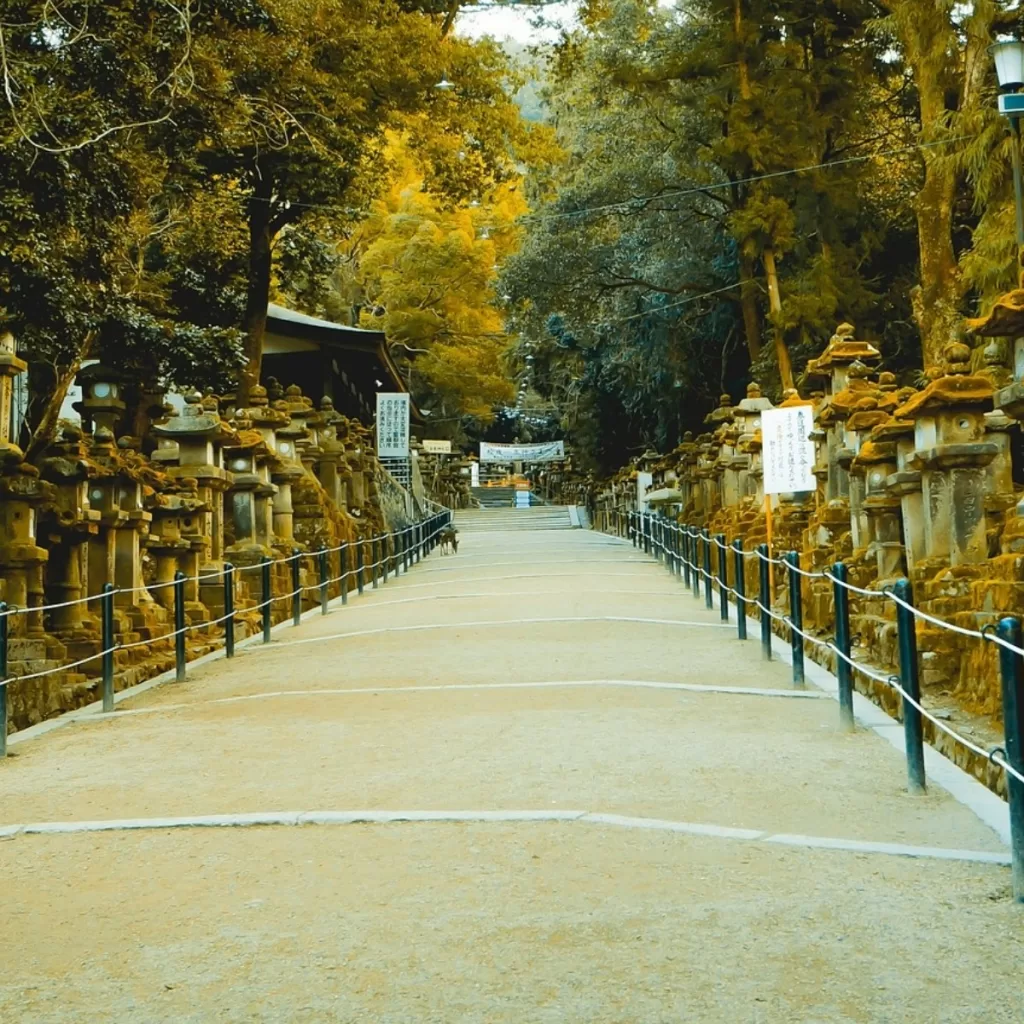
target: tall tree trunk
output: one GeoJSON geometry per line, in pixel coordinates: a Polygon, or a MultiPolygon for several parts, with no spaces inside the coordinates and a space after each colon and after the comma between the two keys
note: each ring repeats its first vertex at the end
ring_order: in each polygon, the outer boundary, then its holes
{"type": "MultiPolygon", "coordinates": [[[[915,202],[919,249],[919,284],[912,292],[912,306],[921,336],[924,367],[930,367],[939,363],[943,347],[949,340],[960,314],[961,284],[952,237],[953,209],[956,196],[956,173],[939,149],[923,150],[924,180],[915,202]]],[[[932,141],[946,113],[946,100],[942,83],[923,70],[914,76],[918,89],[923,141],[932,141]]]]}
{"type": "Polygon", "coordinates": [[[764,248],[762,256],[766,273],[769,298],[769,307],[773,321],[773,337],[776,356],[783,390],[793,389],[795,386],[790,356],[780,321],[782,306],[775,255],[772,246],[764,248]]]}
{"type": "MultiPolygon", "coordinates": [[[[959,113],[977,108],[990,66],[986,50],[992,39],[994,21],[1001,11],[991,0],[978,0],[960,25],[954,24],[946,7],[926,0],[883,0],[884,6],[902,16],[897,19],[904,51],[909,54],[919,105],[922,143],[940,141],[948,117],[950,95],[956,93],[959,113]]],[[[954,211],[958,178],[948,159],[948,145],[922,150],[924,181],[915,203],[919,242],[920,283],[911,294],[914,315],[921,334],[924,366],[929,367],[940,363],[943,348],[956,334],[963,314],[964,286],[953,243],[954,211]]]]}
{"type": "Polygon", "coordinates": [[[759,357],[761,350],[761,326],[757,300],[757,289],[754,273],[753,259],[743,256],[739,262],[740,290],[740,301],[744,327],[745,338],[749,356],[752,363],[759,357]]]}
{"type": "Polygon", "coordinates": [[[744,16],[743,7],[743,0],[734,0],[733,6],[734,34],[738,55],[737,67],[740,97],[744,100],[748,100],[752,98],[748,64],[745,53],[745,45],[743,25],[744,16]]]}
{"type": "Polygon", "coordinates": [[[249,275],[244,327],[246,335],[245,350],[247,361],[240,373],[236,399],[237,408],[248,406],[252,388],[259,384],[272,271],[272,250],[271,209],[269,203],[257,201],[251,202],[249,214],[250,249],[249,258],[249,275]]]}

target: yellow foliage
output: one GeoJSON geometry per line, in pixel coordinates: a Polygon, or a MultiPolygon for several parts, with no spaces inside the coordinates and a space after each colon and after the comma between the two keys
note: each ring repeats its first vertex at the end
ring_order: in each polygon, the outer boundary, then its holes
{"type": "Polygon", "coordinates": [[[494,286],[500,265],[519,245],[520,233],[515,220],[527,210],[521,178],[490,184],[486,193],[470,203],[447,207],[424,187],[424,176],[404,134],[391,134],[384,154],[392,170],[391,183],[348,243],[347,254],[358,266],[357,276],[367,301],[360,320],[362,326],[384,330],[396,356],[410,356],[414,391],[433,396],[447,415],[471,415],[486,421],[493,417],[493,407],[513,400],[513,387],[502,364],[508,341],[502,316],[496,305],[494,286]]]}

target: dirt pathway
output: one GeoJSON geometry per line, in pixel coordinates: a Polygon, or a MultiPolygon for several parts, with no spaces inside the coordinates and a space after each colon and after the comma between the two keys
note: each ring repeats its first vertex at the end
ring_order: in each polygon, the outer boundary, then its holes
{"type": "Polygon", "coordinates": [[[910,798],[901,755],[871,732],[839,733],[835,702],[814,690],[793,694],[786,665],[761,663],[756,641],[741,642],[664,570],[622,543],[587,531],[466,534],[457,557],[433,556],[389,585],[223,660],[190,671],[188,683],[167,685],[28,743],[0,767],[0,862],[5,920],[0,927],[0,1021],[639,1021],[1020,1021],[1021,910],[1010,902],[1004,847],[995,834],[940,788],[910,798]]]}

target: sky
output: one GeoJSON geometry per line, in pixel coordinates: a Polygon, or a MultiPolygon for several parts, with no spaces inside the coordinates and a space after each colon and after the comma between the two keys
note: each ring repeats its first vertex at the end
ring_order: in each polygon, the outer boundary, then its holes
{"type": "Polygon", "coordinates": [[[543,8],[545,19],[557,24],[539,29],[530,24],[537,12],[536,8],[520,6],[502,6],[460,12],[457,19],[456,30],[459,34],[474,38],[490,35],[498,40],[511,39],[521,43],[537,43],[553,41],[558,38],[560,25],[569,26],[575,22],[576,0],[569,0],[563,3],[549,4],[543,8]]]}

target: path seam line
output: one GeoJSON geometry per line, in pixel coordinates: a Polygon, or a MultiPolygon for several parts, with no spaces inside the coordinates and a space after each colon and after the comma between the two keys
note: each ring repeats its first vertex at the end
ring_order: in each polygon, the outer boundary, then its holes
{"type": "Polygon", "coordinates": [[[808,836],[710,824],[631,816],[582,810],[354,810],[276,811],[251,813],[77,821],[34,822],[0,826],[0,840],[32,835],[67,835],[154,830],[228,828],[407,824],[412,823],[488,823],[497,824],[575,822],[619,828],[665,832],[779,846],[950,861],[965,861],[1003,866],[1011,863],[1009,854],[1005,853],[828,837],[808,836]]]}

